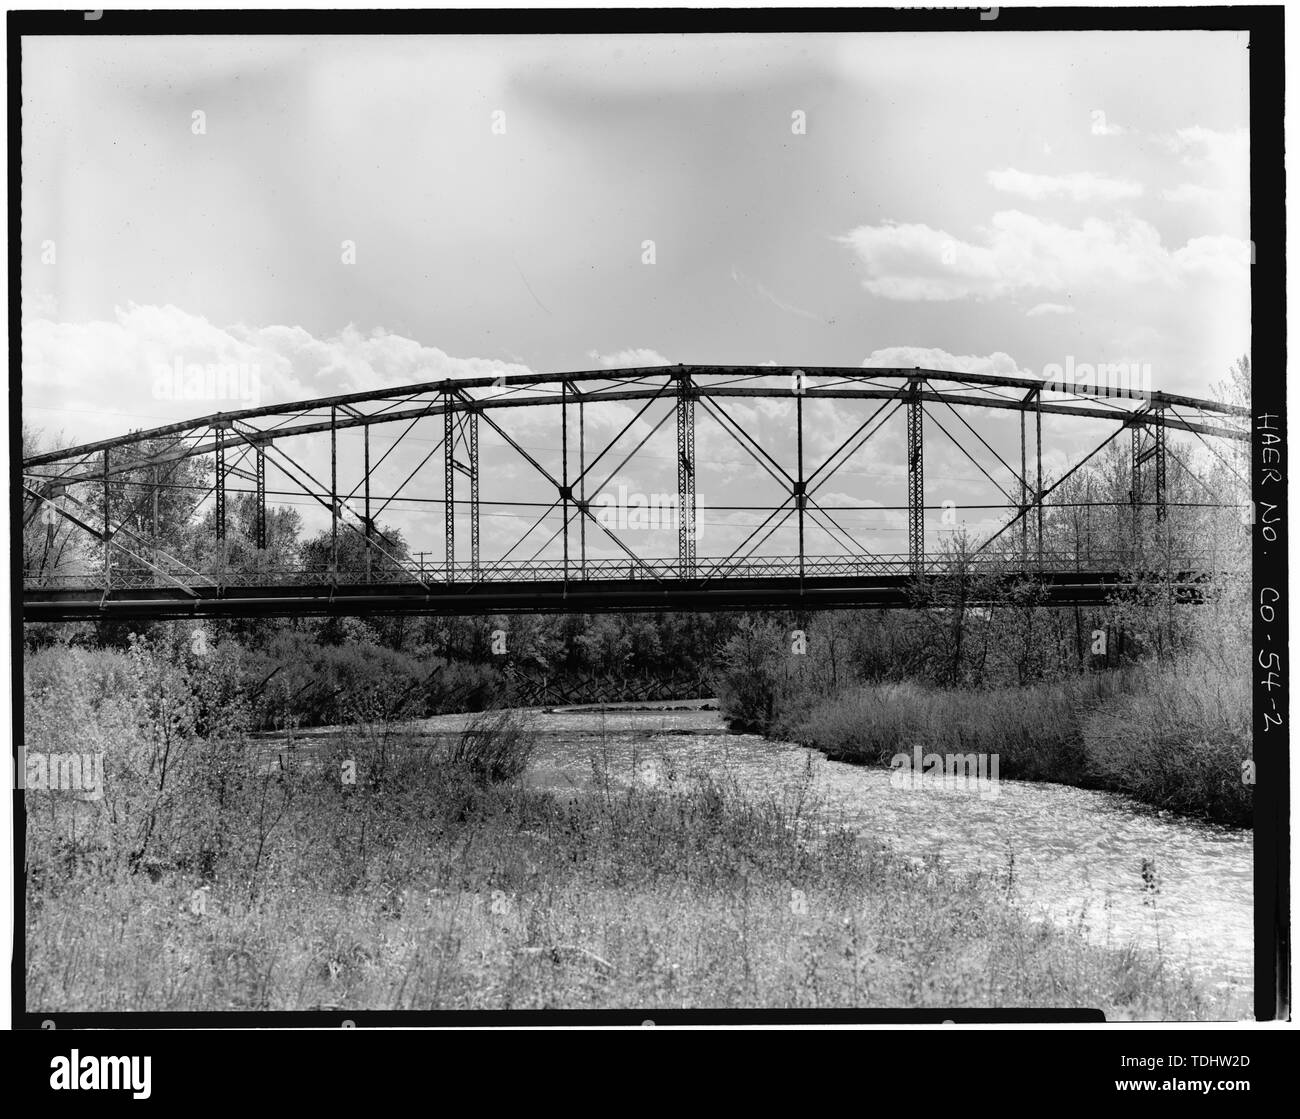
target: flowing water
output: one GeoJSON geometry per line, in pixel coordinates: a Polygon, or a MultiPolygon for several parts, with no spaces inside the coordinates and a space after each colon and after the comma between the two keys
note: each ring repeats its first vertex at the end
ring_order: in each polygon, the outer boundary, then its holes
{"type": "MultiPolygon", "coordinates": [[[[732,778],[753,798],[790,795],[806,782],[831,819],[927,865],[939,859],[952,868],[1012,873],[1020,906],[1028,913],[1084,930],[1096,943],[1160,949],[1168,963],[1187,967],[1224,995],[1248,994],[1253,981],[1252,833],[1156,812],[1123,796],[1059,785],[1001,780],[996,789],[900,789],[891,784],[891,771],[830,761],[819,753],[795,745],[727,731],[718,712],[699,702],[536,710],[529,712],[540,742],[525,779],[537,787],[563,792],[585,789],[594,779],[593,759],[599,758],[613,781],[670,785],[704,774],[732,778]]],[[[469,716],[455,715],[423,720],[410,729],[433,738],[458,733],[469,716]]],[[[304,747],[330,732],[315,731],[299,736],[304,747]]]]}

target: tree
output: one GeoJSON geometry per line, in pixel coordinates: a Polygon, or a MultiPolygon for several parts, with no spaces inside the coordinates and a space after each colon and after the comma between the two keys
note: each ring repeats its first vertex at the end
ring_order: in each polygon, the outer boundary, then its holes
{"type": "MultiPolygon", "coordinates": [[[[41,584],[63,575],[84,572],[91,561],[90,546],[94,539],[44,502],[38,504],[26,499],[22,546],[22,565],[24,582],[41,584]]],[[[23,459],[52,448],[43,445],[42,433],[23,424],[21,435],[23,459]]],[[[25,479],[26,484],[42,491],[47,488],[31,479],[25,479]]],[[[50,498],[59,504],[55,491],[49,491],[50,498]]]]}
{"type": "Polygon", "coordinates": [[[1007,557],[993,550],[978,557],[965,529],[950,534],[943,542],[939,561],[940,571],[933,579],[916,579],[909,588],[915,609],[909,616],[913,653],[912,665],[951,687],[961,685],[983,676],[988,654],[987,638],[997,607],[1012,598],[1002,579],[1007,557]],[[974,664],[968,663],[973,647],[979,656],[974,664]]]}
{"type": "MultiPolygon", "coordinates": [[[[290,506],[268,507],[265,516],[265,548],[257,549],[257,499],[255,493],[237,493],[228,494],[225,544],[216,557],[220,571],[227,578],[237,574],[249,574],[273,579],[276,573],[294,570],[299,565],[301,514],[290,506]]],[[[207,570],[213,567],[217,544],[215,509],[209,508],[200,522],[185,530],[181,552],[192,565],[207,570]]]]}
{"type": "Polygon", "coordinates": [[[377,526],[370,546],[358,528],[340,523],[337,535],[337,567],[334,562],[334,535],[331,529],[324,530],[303,543],[300,554],[301,566],[306,578],[329,580],[332,576],[343,582],[365,582],[368,576],[373,581],[413,580],[409,547],[400,531],[391,527],[377,526]]]}

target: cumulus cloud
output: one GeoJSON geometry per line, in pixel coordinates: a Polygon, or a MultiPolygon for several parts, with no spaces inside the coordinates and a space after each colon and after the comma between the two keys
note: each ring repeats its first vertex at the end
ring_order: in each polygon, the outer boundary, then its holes
{"type": "Polygon", "coordinates": [[[938,347],[894,346],[875,350],[862,361],[864,368],[916,368],[1013,377],[1030,375],[1028,370],[1021,368],[1009,354],[999,350],[987,355],[955,355],[938,347]]]}
{"type": "Polygon", "coordinates": [[[1091,122],[1090,131],[1093,135],[1104,136],[1112,136],[1130,133],[1134,130],[1109,121],[1103,110],[1094,110],[1091,115],[1091,122]]]}
{"type": "Polygon", "coordinates": [[[839,243],[850,246],[867,267],[868,274],[862,285],[871,293],[889,299],[941,301],[964,298],[976,294],[996,294],[999,281],[999,263],[991,248],[964,242],[944,231],[923,224],[886,222],[878,226],[861,226],[838,238],[839,243]]]}
{"type": "Polygon", "coordinates": [[[668,365],[673,363],[653,349],[643,348],[631,348],[608,354],[601,354],[594,349],[587,352],[587,356],[602,368],[635,368],[668,365]]]}
{"type": "Polygon", "coordinates": [[[1248,243],[1227,237],[1195,239],[1176,251],[1165,247],[1155,226],[1128,215],[1110,221],[1092,217],[1076,228],[1015,211],[995,213],[989,226],[980,231],[980,242],[966,241],[925,225],[892,223],[859,227],[837,239],[852,249],[867,268],[863,286],[869,293],[892,300],[943,301],[971,298],[986,299],[1032,291],[1094,291],[1157,286],[1172,290],[1183,286],[1191,276],[1221,266],[1224,275],[1235,276],[1240,253],[1248,250],[1248,243]]]}
{"type": "Polygon", "coordinates": [[[1221,172],[1228,172],[1238,169],[1244,172],[1248,170],[1249,156],[1249,131],[1243,128],[1227,132],[1196,126],[1192,126],[1178,130],[1170,136],[1161,137],[1162,144],[1170,150],[1181,155],[1183,164],[1194,167],[1209,167],[1221,172]]]}
{"type": "MultiPolygon", "coordinates": [[[[507,377],[533,372],[527,365],[477,357],[460,358],[407,337],[380,330],[364,332],[352,327],[320,337],[297,325],[218,325],[173,305],[131,306],[115,309],[112,320],[71,323],[35,318],[23,324],[24,419],[40,432],[57,432],[67,444],[79,444],[225,411],[308,400],[325,395],[400,387],[408,384],[476,376],[507,377]],[[236,379],[197,381],[201,393],[192,393],[187,371],[212,367],[240,370],[236,379]],[[183,375],[179,382],[166,374],[179,366],[183,375]],[[223,395],[202,394],[210,386],[225,390],[223,395]]],[[[516,500],[527,502],[553,497],[540,475],[499,438],[488,437],[483,452],[494,483],[516,500]]],[[[423,464],[441,432],[417,431],[395,446],[401,430],[377,428],[374,438],[386,455],[377,486],[398,488],[423,464]]],[[[497,421],[545,465],[560,456],[552,438],[555,420],[542,409],[511,409],[497,421]]],[[[399,501],[387,510],[385,522],[399,526],[410,541],[440,539],[442,513],[425,506],[403,507],[399,501]]],[[[308,437],[288,447],[296,463],[319,480],[330,471],[330,441],[308,437]]],[[[484,547],[533,520],[535,512],[503,509],[484,517],[484,547]]],[[[339,475],[350,488],[361,475],[361,444],[354,434],[339,439],[339,475]]],[[[309,534],[328,523],[317,502],[291,496],[277,499],[298,506],[309,534]]],[[[612,405],[607,416],[591,417],[589,429],[618,422],[612,405]]],[[[279,477],[277,484],[293,494],[298,480],[279,477]]]]}
{"type": "Polygon", "coordinates": [[[1195,126],[1179,130],[1171,136],[1161,137],[1160,142],[1168,149],[1180,155],[1184,166],[1200,175],[1202,181],[1182,183],[1162,192],[1162,198],[1168,202],[1203,205],[1231,205],[1243,207],[1249,191],[1249,133],[1244,129],[1225,132],[1195,126]]]}
{"type": "Polygon", "coordinates": [[[1026,312],[1027,317],[1037,317],[1043,315],[1067,315],[1075,313],[1075,309],[1067,305],[1055,303],[1039,303],[1026,312]]]}
{"type": "Polygon", "coordinates": [[[1181,183],[1161,192],[1162,200],[1178,204],[1244,207],[1249,191],[1249,166],[1250,140],[1248,129],[1221,131],[1198,126],[1191,126],[1174,132],[1153,137],[1155,143],[1165,150],[1179,156],[1181,164],[1198,175],[1201,181],[1181,183]]]}
{"type": "Polygon", "coordinates": [[[49,413],[81,413],[75,426],[86,431],[85,440],[120,433],[124,414],[146,426],[224,411],[459,377],[516,375],[531,372],[527,366],[482,358],[457,358],[415,340],[378,330],[366,334],[350,326],[330,336],[318,338],[299,326],[220,326],[173,305],[133,305],[115,309],[113,319],[72,323],[33,317],[23,323],[23,369],[25,405],[35,410],[43,426],[49,413]],[[189,373],[194,369],[240,370],[238,378],[194,383],[219,390],[214,394],[190,392],[189,373]]]}
{"type": "Polygon", "coordinates": [[[1035,174],[1009,169],[988,172],[987,179],[995,189],[1036,200],[1061,197],[1078,202],[1106,202],[1139,197],[1143,194],[1143,186],[1138,182],[1107,177],[1090,172],[1077,172],[1059,176],[1035,174]]]}
{"type": "Polygon", "coordinates": [[[1223,236],[1207,236],[1193,239],[1172,255],[1182,273],[1189,275],[1197,274],[1217,279],[1227,279],[1248,286],[1251,257],[1250,243],[1233,237],[1223,236]]]}

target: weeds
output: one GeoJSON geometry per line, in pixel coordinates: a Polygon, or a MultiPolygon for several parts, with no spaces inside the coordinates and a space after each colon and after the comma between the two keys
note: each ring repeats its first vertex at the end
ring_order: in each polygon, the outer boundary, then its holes
{"type": "Polygon", "coordinates": [[[514,779],[524,773],[535,742],[524,716],[513,710],[501,710],[480,713],[472,717],[459,737],[448,747],[447,760],[452,766],[462,766],[478,780],[493,783],[514,779]]]}
{"type": "Polygon", "coordinates": [[[1249,699],[1246,681],[1201,671],[1161,672],[1136,668],[1069,678],[1059,682],[974,692],[909,684],[864,685],[841,693],[795,719],[779,722],[775,731],[821,751],[834,760],[886,766],[896,753],[910,754],[915,746],[939,751],[999,755],[1001,778],[1058,782],[1122,792],[1159,807],[1230,824],[1249,824],[1251,809],[1250,786],[1242,781],[1242,763],[1250,758],[1249,699]]]}
{"type": "MultiPolygon", "coordinates": [[[[111,789],[99,804],[29,800],[26,928],[27,1006],[44,1012],[342,1008],[453,1009],[569,1007],[1098,1006],[1114,1017],[1233,1018],[1241,1008],[1216,1003],[1148,954],[1097,947],[1076,934],[1033,925],[1008,900],[1011,874],[962,875],[931,859],[920,872],[906,860],[837,827],[804,785],[765,800],[749,799],[730,778],[676,772],[672,781],[616,783],[610,775],[592,791],[567,798],[535,791],[517,779],[534,739],[515,714],[489,712],[447,743],[379,725],[331,739],[325,751],[282,768],[234,727],[210,726],[201,738],[187,722],[169,723],[167,778],[158,764],[163,704],[133,692],[134,713],[93,692],[74,698],[84,722],[61,733],[102,738],[110,749],[111,789]],[[146,861],[131,859],[151,818],[146,861]],[[340,759],[354,762],[356,783],[343,783],[340,759]],[[71,841],[84,856],[70,863],[62,852],[71,841]]],[[[42,731],[55,745],[60,724],[46,711],[42,731]]]]}
{"type": "Polygon", "coordinates": [[[1209,672],[1161,674],[1160,686],[1138,695],[1123,695],[1087,715],[1081,726],[1088,773],[1099,785],[1129,794],[1164,809],[1247,827],[1252,818],[1251,786],[1243,779],[1243,765],[1252,758],[1251,711],[1248,680],[1209,672]]]}

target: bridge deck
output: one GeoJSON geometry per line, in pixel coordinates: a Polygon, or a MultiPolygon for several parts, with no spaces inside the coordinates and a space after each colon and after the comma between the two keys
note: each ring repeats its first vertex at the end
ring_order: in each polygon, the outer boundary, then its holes
{"type": "MultiPolygon", "coordinates": [[[[861,608],[903,608],[917,604],[918,581],[906,574],[702,578],[489,580],[476,582],[266,583],[232,586],[104,588],[86,587],[30,587],[24,591],[24,621],[63,621],[76,619],[400,614],[455,615],[522,613],[607,613],[629,611],[709,611],[778,608],[815,610],[861,608]]],[[[1032,576],[1044,586],[1045,603],[1060,606],[1103,602],[1118,591],[1136,584],[1132,572],[1033,571],[1032,576]]],[[[1181,601],[1199,601],[1204,579],[1190,569],[1170,576],[1181,601]]],[[[975,581],[969,586],[968,606],[988,605],[998,593],[988,581],[975,581]]]]}

